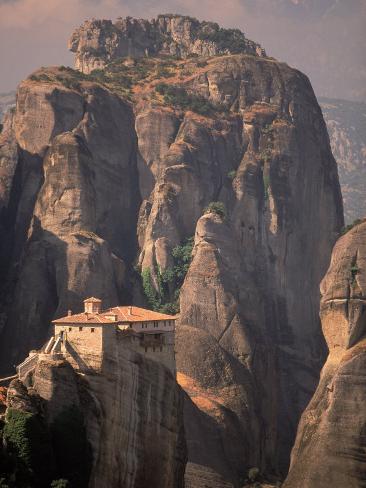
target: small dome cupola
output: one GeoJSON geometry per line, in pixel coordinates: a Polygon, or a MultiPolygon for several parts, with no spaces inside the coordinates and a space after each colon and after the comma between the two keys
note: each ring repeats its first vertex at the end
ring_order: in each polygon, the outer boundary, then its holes
{"type": "Polygon", "coordinates": [[[99,314],[101,311],[102,302],[99,298],[91,297],[84,300],[84,312],[86,313],[99,314]]]}

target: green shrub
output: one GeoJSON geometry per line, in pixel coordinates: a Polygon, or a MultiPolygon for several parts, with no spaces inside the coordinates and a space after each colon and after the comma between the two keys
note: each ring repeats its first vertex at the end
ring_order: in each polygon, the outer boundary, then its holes
{"type": "Polygon", "coordinates": [[[262,151],[260,155],[261,159],[262,159],[266,162],[270,161],[272,156],[272,152],[271,148],[266,148],[266,149],[262,151]]]}
{"type": "Polygon", "coordinates": [[[353,285],[356,281],[356,276],[359,274],[360,270],[356,264],[353,264],[350,270],[351,274],[351,281],[353,285]]]}
{"type": "Polygon", "coordinates": [[[349,224],[342,229],[341,234],[343,235],[350,231],[352,228],[359,224],[363,222],[363,219],[356,219],[350,224],[349,224]]]}
{"type": "Polygon", "coordinates": [[[153,286],[150,268],[145,268],[141,274],[144,293],[151,308],[162,313],[175,314],[179,312],[179,293],[192,259],[193,237],[183,240],[183,243],[173,248],[171,255],[173,259],[173,267],[162,271],[158,268],[154,269],[157,280],[158,290],[153,286]]]}
{"type": "Polygon", "coordinates": [[[255,467],[253,467],[249,469],[248,474],[248,478],[250,482],[253,482],[257,480],[259,476],[260,472],[259,468],[255,467]]]}
{"type": "Polygon", "coordinates": [[[157,92],[163,96],[165,104],[175,106],[185,110],[191,110],[202,115],[206,115],[213,111],[222,111],[225,109],[220,106],[215,106],[203,97],[196,95],[190,94],[182,87],[175,85],[171,85],[164,83],[158,83],[155,88],[157,92]]]}
{"type": "Polygon", "coordinates": [[[46,426],[37,415],[13,409],[8,409],[7,413],[6,422],[3,433],[4,440],[7,446],[7,452],[16,464],[14,468],[17,481],[20,486],[28,480],[39,486],[49,486],[54,467],[50,437],[46,426]]]}
{"type": "Polygon", "coordinates": [[[161,300],[158,292],[155,288],[152,283],[151,273],[150,268],[144,268],[141,273],[143,290],[146,298],[150,307],[154,310],[159,310],[161,304],[161,300]]]}
{"type": "Polygon", "coordinates": [[[270,179],[270,177],[268,173],[263,173],[263,179],[264,195],[265,199],[268,199],[269,197],[270,179]]]}
{"type": "Polygon", "coordinates": [[[53,80],[46,74],[42,73],[38,75],[31,75],[29,78],[30,80],[40,82],[50,82],[53,80]]]}
{"type": "Polygon", "coordinates": [[[68,480],[64,479],[60,479],[52,481],[51,486],[51,488],[69,488],[70,486],[70,484],[68,480]]]}
{"type": "Polygon", "coordinates": [[[226,209],[224,203],[223,203],[219,201],[215,202],[212,202],[205,208],[204,212],[205,214],[210,213],[214,213],[219,216],[224,220],[226,219],[226,209]]]}
{"type": "Polygon", "coordinates": [[[160,78],[165,77],[163,78],[168,78],[173,76],[173,72],[172,74],[166,67],[162,66],[158,66],[157,71],[157,77],[160,78]]]}
{"type": "Polygon", "coordinates": [[[227,50],[234,54],[242,52],[246,50],[247,44],[244,34],[238,29],[228,29],[220,28],[216,23],[213,27],[213,30],[204,30],[199,33],[198,36],[199,39],[216,43],[221,51],[227,50]]]}
{"type": "Polygon", "coordinates": [[[176,288],[180,288],[184,280],[192,259],[192,253],[194,242],[194,236],[187,239],[181,244],[172,249],[172,254],[174,262],[173,274],[176,281],[176,288]]]}
{"type": "Polygon", "coordinates": [[[173,302],[169,302],[161,306],[159,310],[162,313],[173,315],[174,315],[180,312],[178,300],[173,302]]]}

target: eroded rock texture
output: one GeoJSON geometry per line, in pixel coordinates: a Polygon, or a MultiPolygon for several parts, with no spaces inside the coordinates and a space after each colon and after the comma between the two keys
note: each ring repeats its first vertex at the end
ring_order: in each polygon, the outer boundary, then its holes
{"type": "Polygon", "coordinates": [[[101,372],[81,376],[65,361],[44,357],[40,359],[32,379],[32,387],[27,388],[17,379],[9,386],[7,404],[9,408],[42,415],[49,425],[70,407],[77,407],[83,414],[86,425],[87,437],[92,447],[93,466],[89,486],[97,488],[107,486],[111,488],[174,488],[183,488],[186,457],[183,422],[183,404],[182,393],[170,372],[163,366],[127,349],[114,354],[109,353],[104,359],[104,364],[101,372]]]}
{"type": "MultiPolygon", "coordinates": [[[[203,462],[200,449],[190,451],[191,461],[231,475],[235,487],[251,465],[270,471],[285,470],[299,418],[317,384],[320,369],[325,357],[325,345],[321,335],[318,314],[319,300],[317,286],[327,267],[331,248],[342,223],[342,206],[335,162],[330,152],[324,122],[307,79],[299,73],[279,63],[242,56],[217,59],[205,72],[189,79],[186,86],[215,102],[230,107],[233,115],[212,120],[188,112],[183,117],[173,143],[165,149],[174,131],[164,131],[160,154],[149,154],[151,172],[158,178],[149,201],[142,205],[139,223],[140,263],[143,268],[164,270],[170,266],[171,249],[185,238],[195,234],[194,257],[180,295],[180,324],[185,327],[177,332],[178,370],[188,377],[187,390],[193,399],[191,385],[210,398],[212,387],[214,399],[198,403],[201,412],[219,425],[220,451],[203,462]],[[211,213],[200,218],[208,203],[217,200],[224,202],[228,214],[226,222],[211,213]],[[199,340],[189,348],[192,327],[200,330],[212,344],[212,355],[199,340]],[[202,370],[225,371],[230,365],[234,379],[208,379],[202,375],[202,370]],[[220,353],[225,354],[224,367],[217,367],[220,353]]],[[[187,432],[192,432],[191,445],[199,446],[200,433],[196,438],[187,415],[187,432]]],[[[139,141],[146,146],[139,116],[139,141]]],[[[212,429],[208,427],[206,444],[213,446],[208,440],[212,429]]]]}
{"type": "Polygon", "coordinates": [[[290,471],[284,486],[288,488],[311,488],[342,487],[358,488],[366,485],[366,464],[365,460],[366,440],[366,412],[365,408],[366,392],[366,221],[355,227],[338,241],[334,248],[330,267],[322,283],[321,315],[323,330],[329,349],[329,356],[322,372],[320,382],[315,394],[301,419],[293,452],[290,471]]]}
{"type": "MultiPolygon", "coordinates": [[[[9,199],[1,218],[1,225],[9,231],[3,243],[2,265],[7,274],[1,298],[3,323],[1,362],[7,367],[47,339],[49,320],[71,308],[78,310],[85,295],[99,295],[107,306],[138,300],[140,287],[131,265],[150,272],[153,287],[159,288],[159,275],[172,267],[172,249],[194,235],[193,259],[180,294],[180,321],[177,333],[178,380],[185,390],[185,425],[189,454],[186,483],[191,487],[242,486],[249,468],[256,466],[268,481],[286,471],[298,420],[316,387],[327,349],[319,325],[319,283],[329,264],[331,249],[343,224],[342,205],[336,165],[332,155],[322,115],[307,77],[274,59],[244,54],[229,54],[208,59],[185,73],[185,68],[160,82],[178,84],[188,94],[209,102],[211,109],[204,115],[166,103],[155,90],[156,77],[131,89],[133,108],[110,90],[79,73],[77,80],[57,81],[66,71],[49,69],[24,82],[19,89],[14,125],[0,163],[6,168],[3,200],[9,199]],[[213,201],[221,201],[226,209],[226,219],[204,209],[213,201]]],[[[182,56],[196,50],[184,33],[185,18],[168,17],[171,27],[182,24],[183,34],[173,36],[182,56]]],[[[144,21],[120,21],[145,41],[144,21]]],[[[89,33],[87,23],[74,38],[75,45],[89,33]]],[[[101,29],[99,22],[90,24],[90,39],[96,39],[93,25],[101,29]]],[[[104,53],[104,64],[113,59],[104,53]]]]}
{"type": "Polygon", "coordinates": [[[7,323],[1,361],[13,364],[26,354],[28,348],[37,348],[47,335],[47,323],[53,315],[62,316],[69,308],[80,307],[81,299],[87,295],[96,294],[102,297],[106,306],[120,303],[128,298],[125,269],[134,257],[135,249],[136,217],[139,195],[136,185],[136,139],[131,108],[115,95],[95,84],[85,83],[80,91],[67,89],[60,84],[39,83],[27,80],[19,86],[12,136],[5,130],[1,136],[5,139],[1,154],[3,173],[1,198],[4,203],[2,225],[4,232],[2,239],[2,266],[8,276],[8,281],[3,284],[3,309],[7,323]]]}
{"type": "Polygon", "coordinates": [[[135,57],[165,55],[172,55],[184,57],[191,55],[215,56],[232,52],[241,52],[261,56],[266,55],[260,45],[248,39],[238,30],[221,29],[217,24],[210,22],[200,22],[196,19],[187,16],[166,14],[159,16],[151,21],[129,17],[117,19],[116,24],[109,20],[94,20],[84,22],[72,35],[69,41],[69,49],[76,53],[75,67],[88,74],[95,69],[103,68],[106,63],[125,56],[135,57]]]}

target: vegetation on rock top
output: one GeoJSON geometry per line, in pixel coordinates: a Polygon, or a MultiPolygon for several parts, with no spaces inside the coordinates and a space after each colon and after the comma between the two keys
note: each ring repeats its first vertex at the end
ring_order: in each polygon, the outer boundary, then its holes
{"type": "Polygon", "coordinates": [[[206,214],[213,213],[217,215],[223,220],[225,220],[227,216],[227,214],[225,206],[223,202],[218,201],[216,202],[210,202],[208,206],[205,208],[204,213],[206,214]]]}
{"type": "Polygon", "coordinates": [[[356,226],[362,223],[365,219],[356,219],[350,224],[349,224],[342,229],[341,234],[342,235],[346,234],[347,233],[356,226]]]}
{"type": "Polygon", "coordinates": [[[88,75],[68,67],[62,66],[58,68],[42,68],[29,76],[30,80],[36,82],[60,84],[66,88],[82,92],[84,82],[97,83],[112,91],[123,98],[129,101],[149,100],[154,104],[167,106],[182,110],[189,110],[202,115],[212,115],[223,112],[227,109],[221,104],[214,104],[202,96],[190,92],[181,84],[198,69],[204,68],[208,64],[207,59],[199,58],[192,58],[184,63],[173,56],[167,56],[163,58],[119,58],[108,64],[102,69],[95,69],[88,75]]]}

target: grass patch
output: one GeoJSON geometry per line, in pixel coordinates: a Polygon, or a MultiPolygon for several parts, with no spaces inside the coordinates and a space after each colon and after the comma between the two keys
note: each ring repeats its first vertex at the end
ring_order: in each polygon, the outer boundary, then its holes
{"type": "Polygon", "coordinates": [[[227,173],[227,177],[231,180],[233,180],[236,176],[236,170],[232,170],[227,173]]]}
{"type": "Polygon", "coordinates": [[[184,110],[190,110],[202,115],[209,115],[209,113],[226,110],[221,106],[214,105],[203,97],[189,93],[182,87],[175,85],[171,85],[164,83],[158,83],[155,88],[158,93],[163,96],[164,104],[171,106],[177,107],[184,110]]]}
{"type": "Polygon", "coordinates": [[[350,224],[349,224],[342,229],[341,231],[341,235],[343,235],[350,231],[352,229],[356,226],[360,224],[365,220],[363,219],[356,219],[350,224]]]}

